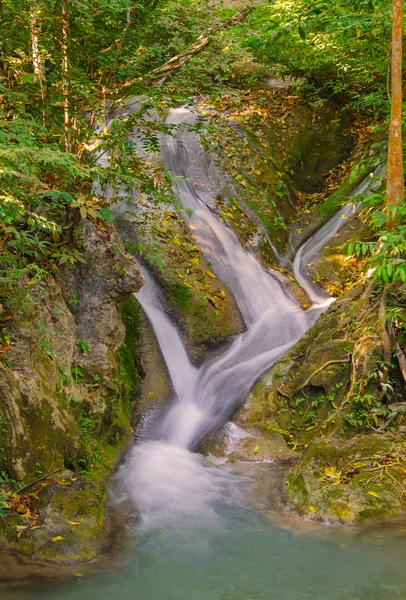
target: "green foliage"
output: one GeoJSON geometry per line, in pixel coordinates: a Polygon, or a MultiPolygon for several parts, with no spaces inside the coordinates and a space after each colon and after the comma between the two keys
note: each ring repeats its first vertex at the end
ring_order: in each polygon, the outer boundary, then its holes
{"type": "Polygon", "coordinates": [[[153,108],[163,115],[170,101],[157,90],[154,94],[139,78],[154,67],[160,65],[194,39],[194,12],[185,1],[173,3],[163,0],[142,0],[135,5],[128,0],[74,2],[70,0],[40,2],[4,0],[0,13],[0,26],[7,32],[0,47],[0,299],[9,311],[31,310],[41,296],[41,288],[47,285],[49,274],[56,274],[61,266],[84,262],[77,230],[83,220],[104,221],[107,227],[113,216],[109,199],[112,189],[135,193],[154,202],[172,200],[171,181],[164,169],[147,161],[144,153],[158,150],[160,133],[169,131],[168,127],[149,118],[148,111],[153,108]],[[147,94],[138,111],[128,117],[120,113],[120,101],[112,101],[121,85],[126,85],[125,94],[131,92],[127,84],[134,81],[133,91],[147,94]],[[144,150],[130,138],[135,127],[142,133],[144,150]],[[107,103],[110,109],[118,108],[117,118],[107,120],[107,103]],[[68,20],[68,28],[63,29],[63,19],[68,20]]]}
{"type": "Polygon", "coordinates": [[[349,244],[348,249],[349,254],[355,253],[357,257],[367,257],[375,281],[385,284],[401,282],[406,283],[406,203],[392,208],[389,215],[384,209],[384,198],[382,194],[374,194],[365,198],[364,204],[368,210],[368,219],[374,234],[374,240],[366,242],[361,241],[349,244]]]}
{"type": "Polygon", "coordinates": [[[71,375],[73,379],[76,383],[80,383],[81,382],[84,375],[82,365],[78,363],[71,367],[71,375]]]}
{"type": "Polygon", "coordinates": [[[78,347],[79,347],[83,354],[87,355],[90,351],[90,346],[86,341],[82,340],[78,340],[76,343],[78,347]]]}
{"type": "Polygon", "coordinates": [[[391,18],[387,2],[383,0],[338,0],[331,2],[324,0],[278,0],[262,4],[255,12],[253,18],[254,33],[247,37],[245,44],[262,60],[279,69],[280,74],[306,79],[309,92],[316,91],[324,96],[349,100],[361,110],[368,109],[377,114],[387,113],[389,105],[386,90],[386,81],[389,53],[391,18]]]}
{"type": "Polygon", "coordinates": [[[186,306],[193,296],[193,292],[189,287],[182,283],[176,283],[174,291],[174,297],[176,304],[182,307],[186,306]]]}
{"type": "Polygon", "coordinates": [[[4,471],[0,471],[0,517],[4,517],[4,515],[8,514],[9,510],[9,506],[8,502],[9,496],[6,485],[9,483],[9,479],[7,475],[4,471]]]}
{"type": "Polygon", "coordinates": [[[351,398],[351,409],[346,415],[345,420],[350,426],[358,430],[364,428],[368,429],[375,425],[373,418],[373,414],[371,410],[373,406],[376,402],[376,398],[370,394],[356,395],[351,398]]]}

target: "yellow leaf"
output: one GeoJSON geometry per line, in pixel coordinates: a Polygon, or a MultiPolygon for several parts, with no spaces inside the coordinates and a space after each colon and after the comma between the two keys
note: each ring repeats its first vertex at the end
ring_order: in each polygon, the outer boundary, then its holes
{"type": "Polygon", "coordinates": [[[309,510],[313,513],[316,513],[316,507],[314,506],[309,506],[309,510]]]}
{"type": "Polygon", "coordinates": [[[87,209],[83,206],[80,207],[80,212],[82,219],[86,219],[87,215],[87,209]]]}
{"type": "Polygon", "coordinates": [[[372,496],[378,498],[379,498],[379,496],[376,492],[372,491],[368,491],[367,493],[372,496]]]}
{"type": "Polygon", "coordinates": [[[68,523],[72,526],[77,526],[81,524],[80,522],[76,522],[68,521],[68,523]]]}
{"type": "Polygon", "coordinates": [[[213,279],[217,279],[216,275],[213,274],[210,270],[206,269],[205,268],[204,273],[213,279]]]}
{"type": "Polygon", "coordinates": [[[59,542],[65,539],[65,538],[61,536],[57,536],[50,541],[54,542],[52,543],[59,542]]]}
{"type": "Polygon", "coordinates": [[[361,35],[361,30],[357,27],[355,27],[355,29],[357,37],[360,37],[361,35]]]}
{"type": "Polygon", "coordinates": [[[96,218],[97,218],[97,214],[95,210],[93,208],[89,207],[88,206],[87,211],[91,217],[96,218]]]}
{"type": "Polygon", "coordinates": [[[334,479],[339,479],[341,476],[341,471],[339,471],[334,467],[325,467],[324,470],[324,474],[328,477],[334,479]]]}

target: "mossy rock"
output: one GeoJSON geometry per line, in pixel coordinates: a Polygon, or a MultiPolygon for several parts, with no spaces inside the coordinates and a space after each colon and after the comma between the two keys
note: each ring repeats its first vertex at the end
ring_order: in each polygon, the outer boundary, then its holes
{"type": "Polygon", "coordinates": [[[211,270],[211,266],[205,259],[186,221],[184,213],[171,211],[166,207],[151,205],[148,209],[148,219],[138,222],[121,215],[116,221],[121,234],[131,252],[136,252],[140,242],[144,247],[159,246],[161,266],[147,264],[162,289],[168,312],[180,328],[193,361],[200,362],[215,347],[227,341],[229,337],[243,331],[244,327],[243,319],[233,296],[211,270]]]}
{"type": "Polygon", "coordinates": [[[84,562],[95,560],[105,540],[105,513],[104,508],[106,492],[106,485],[98,486],[86,477],[78,476],[71,472],[66,471],[59,474],[55,483],[45,488],[39,495],[39,500],[36,508],[39,516],[34,522],[22,518],[15,514],[0,523],[0,535],[2,539],[2,546],[37,558],[59,563],[84,562]]]}
{"type": "MultiPolygon", "coordinates": [[[[74,357],[78,352],[75,322],[59,287],[55,284],[42,304],[38,306],[34,318],[42,322],[53,345],[53,356],[38,350],[38,332],[33,324],[16,316],[12,323],[15,346],[12,368],[0,363],[0,389],[3,393],[0,409],[0,449],[4,471],[22,483],[14,485],[28,495],[35,490],[39,500],[25,519],[12,511],[0,520],[0,546],[50,561],[77,562],[94,560],[106,538],[105,502],[107,481],[132,440],[131,418],[134,394],[139,380],[138,363],[139,315],[138,305],[128,289],[139,284],[138,271],[133,271],[131,281],[117,282],[112,264],[104,266],[103,290],[94,293],[100,306],[82,306],[81,319],[87,318],[87,329],[94,317],[94,335],[101,335],[106,349],[105,357],[108,373],[105,378],[92,370],[91,361],[84,366],[80,377],[73,378],[74,357]],[[104,329],[98,331],[98,325],[106,311],[116,334],[110,339],[104,329]],[[58,309],[58,318],[53,317],[48,304],[58,309]],[[36,483],[36,477],[47,473],[45,477],[36,483]],[[104,286],[112,286],[108,295],[104,286]],[[47,483],[42,490],[41,481],[47,483]]],[[[97,234],[95,245],[105,246],[97,234]]],[[[11,483],[2,485],[9,492],[11,483]]],[[[120,274],[120,278],[125,280],[126,275],[120,274]]]]}
{"type": "Polygon", "coordinates": [[[333,304],[329,308],[279,362],[274,365],[254,386],[244,406],[237,412],[236,421],[247,425],[260,423],[283,433],[287,437],[308,443],[310,438],[317,436],[317,432],[327,419],[339,430],[352,403],[347,402],[336,420],[330,418],[347,396],[351,383],[351,356],[357,343],[362,347],[363,354],[357,358],[357,370],[365,379],[364,392],[379,399],[379,383],[372,370],[378,366],[382,355],[382,349],[376,338],[376,314],[371,312],[362,327],[358,327],[357,320],[364,312],[363,288],[354,288],[333,304]],[[305,418],[311,412],[311,420],[305,418]],[[364,366],[369,373],[363,373],[364,366]]]}
{"type": "Polygon", "coordinates": [[[288,475],[286,483],[286,492],[288,505],[309,516],[328,521],[353,524],[397,514],[406,509],[406,500],[390,477],[384,474],[382,479],[372,480],[373,471],[368,470],[369,465],[387,457],[393,449],[393,442],[380,436],[358,436],[349,440],[331,439],[313,442],[303,455],[298,465],[292,468],[288,475]]]}

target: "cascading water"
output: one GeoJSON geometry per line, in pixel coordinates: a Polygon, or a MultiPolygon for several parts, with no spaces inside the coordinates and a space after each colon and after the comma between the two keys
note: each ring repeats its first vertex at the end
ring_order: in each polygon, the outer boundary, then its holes
{"type": "Polygon", "coordinates": [[[166,166],[176,178],[175,190],[184,208],[191,211],[190,224],[199,243],[217,275],[234,295],[246,324],[246,331],[235,338],[229,348],[219,357],[209,360],[199,368],[195,368],[190,362],[179,333],[169,319],[159,298],[159,289],[146,273],[146,284],[136,296],[147,314],[155,331],[174,386],[175,397],[170,407],[154,423],[146,439],[136,444],[119,475],[127,494],[136,505],[141,515],[141,526],[152,527],[173,523],[176,517],[214,515],[211,504],[224,493],[229,476],[206,464],[200,456],[191,452],[204,437],[226,418],[244,397],[261,374],[281,357],[304,333],[331,300],[312,286],[303,267],[307,258],[319,250],[338,230],[343,221],[340,214],[308,241],[295,262],[296,276],[318,307],[305,311],[284,290],[279,281],[263,269],[256,259],[242,247],[234,233],[220,221],[198,196],[188,176],[188,158],[180,139],[183,124],[193,123],[194,115],[186,109],[177,109],[170,112],[169,122],[180,127],[179,137],[166,136],[163,141],[163,155],[166,166]]]}
{"type": "MultiPolygon", "coordinates": [[[[319,288],[312,282],[307,273],[306,267],[310,260],[321,251],[348,220],[355,216],[361,207],[361,204],[349,203],[337,212],[305,243],[301,246],[296,254],[293,265],[293,271],[296,280],[306,292],[313,304],[322,306],[332,301],[328,294],[319,288]]],[[[372,178],[365,178],[354,191],[352,195],[355,197],[364,194],[370,187],[374,188],[375,184],[380,185],[379,178],[384,171],[384,167],[379,167],[374,173],[372,178]]]]}

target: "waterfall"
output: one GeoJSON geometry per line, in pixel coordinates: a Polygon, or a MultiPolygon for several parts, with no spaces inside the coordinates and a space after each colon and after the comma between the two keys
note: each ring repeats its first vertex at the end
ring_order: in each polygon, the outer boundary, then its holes
{"type": "MultiPolygon", "coordinates": [[[[220,356],[209,360],[197,369],[192,365],[178,331],[165,312],[158,287],[145,271],[146,284],[136,296],[144,309],[154,329],[171,377],[175,392],[175,397],[169,407],[154,422],[145,439],[136,444],[118,475],[124,490],[124,496],[134,502],[141,516],[141,527],[152,528],[172,525],[180,520],[184,524],[188,516],[198,516],[200,520],[215,518],[214,504],[225,491],[231,476],[224,471],[207,464],[203,458],[192,451],[205,436],[226,419],[247,394],[257,379],[279,359],[299,340],[331,300],[328,295],[315,288],[305,271],[306,262],[330,240],[351,213],[352,205],[346,207],[336,215],[299,250],[295,260],[295,276],[316,306],[305,312],[285,291],[280,282],[264,269],[254,257],[241,246],[234,232],[221,221],[198,196],[188,176],[188,157],[179,137],[166,136],[162,144],[162,152],[166,166],[176,178],[174,188],[184,208],[190,211],[190,224],[205,255],[211,262],[211,268],[234,295],[247,327],[220,356]]],[[[184,108],[170,111],[168,123],[180,125],[193,122],[194,116],[184,108]]]]}

